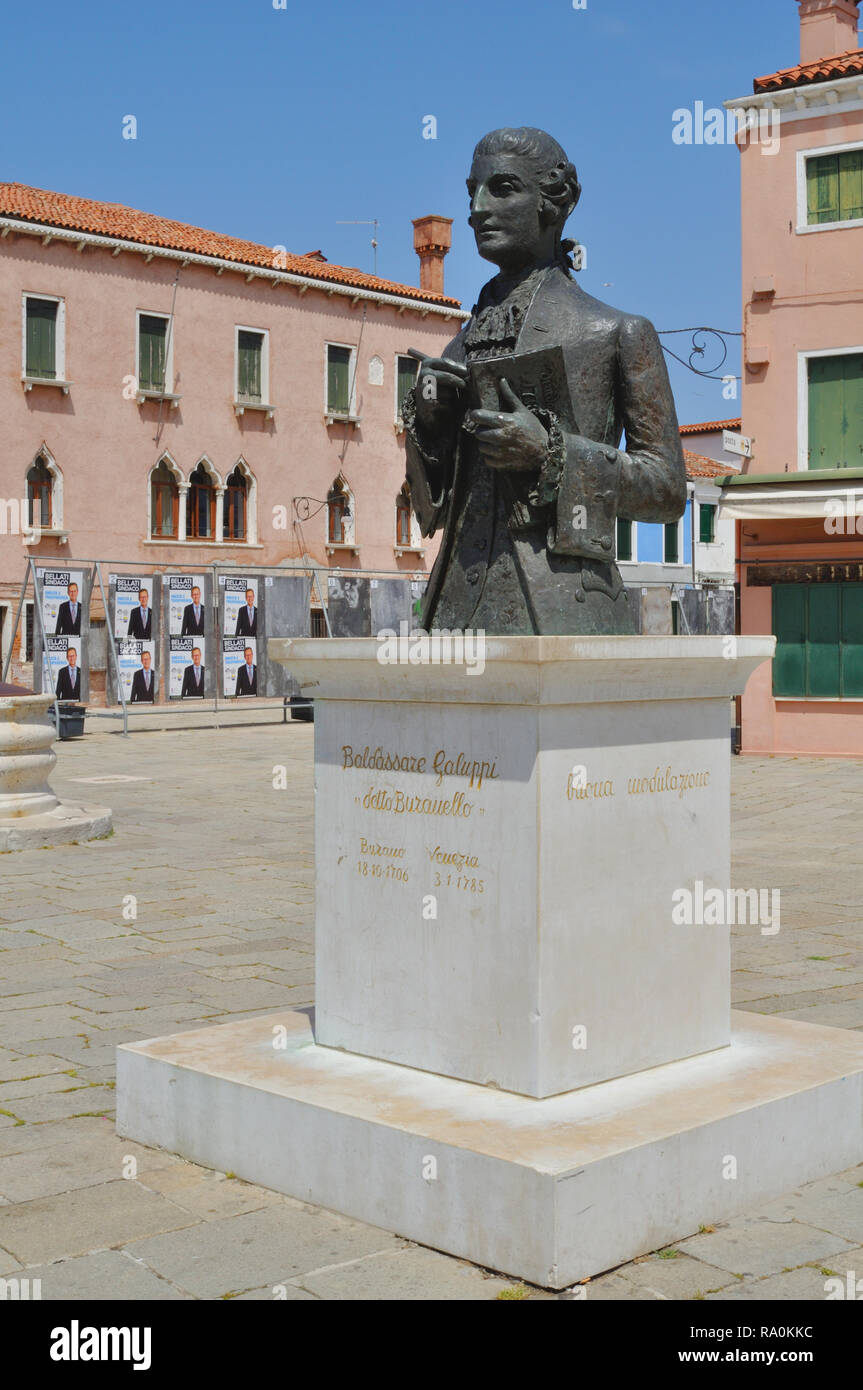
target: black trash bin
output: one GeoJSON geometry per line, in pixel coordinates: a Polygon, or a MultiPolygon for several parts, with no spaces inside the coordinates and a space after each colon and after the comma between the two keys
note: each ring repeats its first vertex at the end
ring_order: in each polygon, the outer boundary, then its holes
{"type": "Polygon", "coordinates": [[[83,736],[84,730],[85,706],[72,701],[60,701],[59,706],[59,736],[61,740],[70,739],[83,736]]]}
{"type": "Polygon", "coordinates": [[[289,702],[290,712],[292,720],[297,720],[309,722],[314,722],[314,709],[313,700],[305,696],[293,694],[289,698],[289,702]]]}

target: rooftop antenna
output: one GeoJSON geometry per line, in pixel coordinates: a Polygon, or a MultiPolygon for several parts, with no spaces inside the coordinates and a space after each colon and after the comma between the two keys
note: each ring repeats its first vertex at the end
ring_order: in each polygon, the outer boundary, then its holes
{"type": "Polygon", "coordinates": [[[378,246],[377,233],[379,223],[377,219],[355,219],[353,220],[337,220],[337,225],[370,225],[374,227],[374,236],[371,242],[373,250],[373,274],[377,276],[377,250],[378,246]]]}

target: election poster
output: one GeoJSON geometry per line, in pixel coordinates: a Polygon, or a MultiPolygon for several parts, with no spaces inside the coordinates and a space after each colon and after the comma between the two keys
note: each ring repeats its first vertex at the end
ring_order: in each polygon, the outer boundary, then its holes
{"type": "Polygon", "coordinates": [[[204,637],[190,636],[170,636],[169,641],[169,699],[204,699],[206,691],[206,645],[204,637]]]}
{"type": "Polygon", "coordinates": [[[147,642],[157,640],[156,623],[154,608],[153,580],[148,576],[111,575],[109,579],[114,591],[113,629],[115,639],[119,641],[128,638],[147,642]]]}
{"type": "Polygon", "coordinates": [[[258,579],[241,576],[220,576],[220,585],[223,589],[222,635],[226,638],[257,638],[259,626],[258,607],[258,579]]]}
{"type": "Polygon", "coordinates": [[[227,637],[222,639],[222,687],[224,695],[229,698],[253,697],[258,695],[257,639],[250,637],[227,637]]]}
{"type": "Polygon", "coordinates": [[[85,595],[83,571],[38,569],[37,574],[41,589],[41,614],[45,636],[62,636],[81,637],[84,623],[84,605],[85,595]]]}
{"type": "Polygon", "coordinates": [[[81,639],[73,636],[52,636],[46,638],[47,660],[43,654],[42,673],[42,689],[46,692],[53,692],[58,700],[80,702],[83,697],[81,656],[82,648],[81,639]]]}
{"type": "Polygon", "coordinates": [[[167,575],[165,580],[168,593],[169,614],[168,637],[204,637],[209,635],[209,617],[207,605],[208,589],[204,575],[167,575]]]}
{"type": "Polygon", "coordinates": [[[117,654],[122,698],[126,704],[153,704],[156,700],[158,681],[155,654],[156,645],[154,641],[146,641],[127,638],[117,642],[117,654]]]}

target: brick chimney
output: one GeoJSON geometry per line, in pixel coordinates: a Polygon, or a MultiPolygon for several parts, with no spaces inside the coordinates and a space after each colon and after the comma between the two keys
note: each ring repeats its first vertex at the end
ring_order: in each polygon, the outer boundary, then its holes
{"type": "Polygon", "coordinates": [[[858,30],[860,18],[858,0],[799,0],[801,35],[801,63],[806,64],[858,49],[860,45],[858,30]]]}
{"type": "Polygon", "coordinates": [[[444,258],[451,247],[452,239],[451,227],[453,219],[434,215],[429,215],[413,220],[414,234],[414,248],[420,259],[420,288],[438,295],[444,295],[444,258]]]}

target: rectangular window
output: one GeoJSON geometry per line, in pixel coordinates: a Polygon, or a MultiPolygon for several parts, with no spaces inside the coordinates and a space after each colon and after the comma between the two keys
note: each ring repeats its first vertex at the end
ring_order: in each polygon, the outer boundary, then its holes
{"type": "Polygon", "coordinates": [[[243,329],[237,329],[237,400],[258,403],[263,402],[264,374],[264,355],[265,333],[243,329]]]}
{"type": "Polygon", "coordinates": [[[703,544],[713,543],[715,539],[715,521],[717,508],[716,504],[710,504],[700,503],[699,508],[699,541],[703,544]]]}
{"type": "Polygon", "coordinates": [[[351,379],[352,348],[330,344],[327,347],[327,414],[349,416],[351,400],[351,379]]]}
{"type": "Polygon", "coordinates": [[[25,304],[26,319],[25,374],[30,377],[46,380],[57,380],[57,341],[58,301],[28,296],[25,304]]]}
{"type": "Polygon", "coordinates": [[[664,564],[679,564],[679,523],[671,523],[664,526],[664,564]]]}
{"type": "Polygon", "coordinates": [[[849,353],[826,357],[812,357],[808,359],[808,465],[810,469],[826,469],[863,466],[863,353],[849,353]]]}
{"type": "Polygon", "coordinates": [[[24,625],[24,658],[25,663],[31,663],[34,658],[34,606],[33,602],[26,602],[24,616],[25,620],[24,625]]]}
{"type": "Polygon", "coordinates": [[[402,416],[402,407],[406,396],[416,383],[419,365],[416,360],[406,355],[397,355],[397,381],[396,418],[400,420],[402,416]]]}
{"type": "Polygon", "coordinates": [[[323,610],[319,608],[312,608],[310,611],[310,635],[314,638],[325,638],[327,634],[326,622],[323,610]]]}
{"type": "Polygon", "coordinates": [[[617,519],[617,560],[624,562],[631,561],[633,557],[632,544],[632,522],[628,520],[617,519]]]}
{"type": "Polygon", "coordinates": [[[138,320],[138,386],[140,391],[165,392],[169,389],[167,383],[167,350],[169,318],[161,316],[139,313],[138,320]]]}
{"type": "Polygon", "coordinates": [[[807,202],[807,218],[809,225],[816,225],[863,219],[863,150],[859,149],[811,157],[806,162],[807,202]]]}
{"type": "Polygon", "coordinates": [[[778,584],[772,589],[773,630],[778,640],[773,666],[773,696],[804,698],[863,698],[863,584],[855,583],[778,584]]]}

